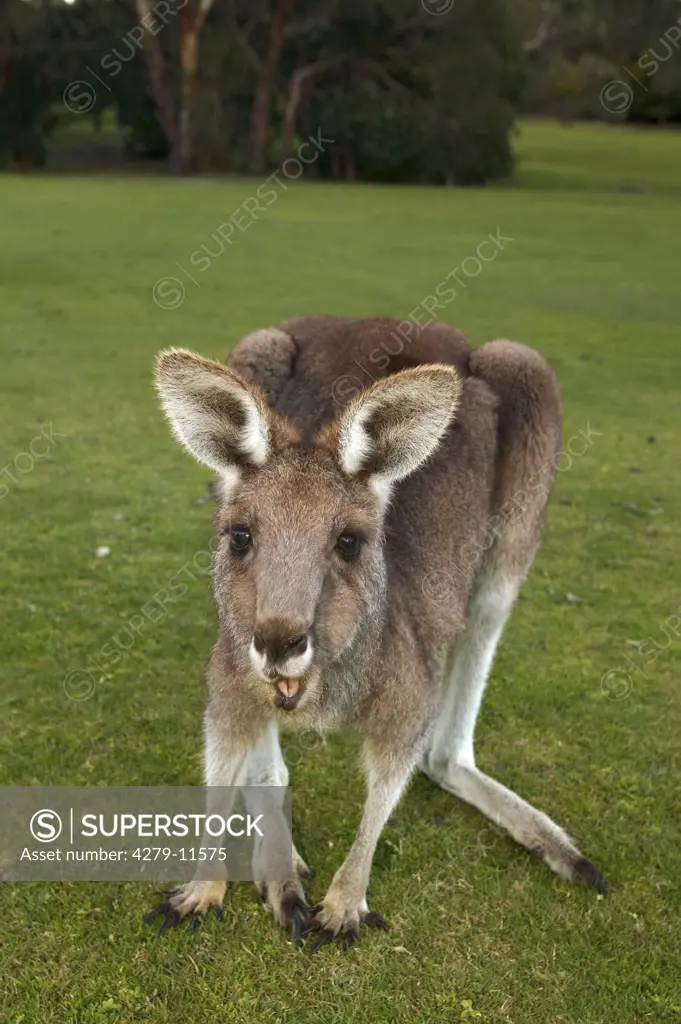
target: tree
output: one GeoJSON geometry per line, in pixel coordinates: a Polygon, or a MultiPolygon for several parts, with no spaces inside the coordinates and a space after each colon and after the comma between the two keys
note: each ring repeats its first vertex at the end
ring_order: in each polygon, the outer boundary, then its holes
{"type": "Polygon", "coordinates": [[[144,32],[143,40],[148,66],[150,80],[160,122],[167,138],[174,161],[177,161],[178,137],[172,75],[159,39],[159,26],[156,18],[152,0],[135,0],[139,23],[144,32]]]}
{"type": "Polygon", "coordinates": [[[215,0],[188,0],[179,11],[179,101],[176,115],[176,104],[173,95],[172,75],[159,38],[159,27],[155,4],[150,0],[136,0],[139,21],[144,30],[144,41],[153,91],[162,124],[171,148],[171,165],[181,173],[189,173],[194,167],[193,126],[193,116],[197,93],[200,38],[209,12],[215,0]]]}
{"type": "Polygon", "coordinates": [[[283,47],[285,27],[292,10],[294,0],[273,0],[267,48],[263,60],[258,62],[256,82],[251,121],[251,149],[252,155],[251,164],[252,170],[259,172],[263,170],[266,164],[268,138],[270,127],[272,93],[283,47]]]}
{"type": "Polygon", "coordinates": [[[284,125],[285,143],[322,125],[325,133],[336,140],[332,152],[319,166],[323,173],[380,180],[412,180],[465,185],[508,174],[511,166],[509,135],[519,100],[522,81],[522,52],[504,0],[490,0],[482,6],[473,0],[459,0],[444,17],[435,18],[420,6],[398,0],[389,4],[383,0],[343,0],[335,5],[325,28],[296,41],[284,55],[293,66],[284,125]]]}
{"type": "MultiPolygon", "coordinates": [[[[4,0],[25,30],[13,47],[11,65],[31,79],[17,93],[18,70],[13,71],[14,85],[0,71],[0,104],[17,106],[8,131],[16,144],[30,135],[42,144],[50,125],[37,111],[58,110],[65,92],[91,73],[96,96],[70,115],[114,109],[125,132],[129,153],[168,158],[173,169],[185,173],[206,169],[265,172],[293,153],[299,140],[321,129],[335,144],[315,158],[306,173],[338,177],[461,183],[480,181],[506,173],[510,165],[509,133],[518,104],[523,56],[509,0],[459,0],[441,17],[432,16],[417,0],[200,0],[166,4],[153,0],[74,0],[4,0]],[[19,93],[33,113],[15,105],[19,93]]],[[[526,39],[537,32],[533,10],[523,29],[526,39]]],[[[536,52],[550,53],[554,36],[536,52]]]]}
{"type": "Polygon", "coordinates": [[[54,122],[50,115],[47,76],[49,56],[49,33],[45,11],[32,5],[4,5],[0,12],[0,165],[11,163],[17,167],[26,168],[44,164],[46,156],[45,140],[54,122]]]}

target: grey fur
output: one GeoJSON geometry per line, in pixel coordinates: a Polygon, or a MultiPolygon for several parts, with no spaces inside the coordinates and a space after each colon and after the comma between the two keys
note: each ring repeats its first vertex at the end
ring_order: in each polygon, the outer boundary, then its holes
{"type": "MultiPolygon", "coordinates": [[[[556,824],[476,768],[473,755],[473,728],[497,640],[537,549],[560,442],[561,401],[555,376],[539,354],[517,343],[497,340],[472,351],[461,334],[446,325],[404,326],[388,319],[356,321],[327,317],[301,317],[243,338],[227,361],[235,376],[230,389],[249,388],[253,407],[264,411],[270,453],[263,464],[226,465],[216,504],[215,526],[222,535],[241,522],[251,527],[255,542],[246,556],[235,556],[227,539],[220,544],[216,560],[215,589],[221,624],[209,671],[209,698],[206,716],[206,779],[209,785],[266,779],[286,785],[288,776],[278,745],[275,725],[324,730],[346,725],[362,735],[368,783],[367,803],[357,839],[311,923],[327,941],[341,933],[353,940],[361,922],[375,923],[365,900],[377,837],[417,763],[444,788],[474,804],[566,878],[603,885],[598,872],[556,824]],[[284,638],[308,636],[307,654],[273,665],[248,646],[261,623],[284,638]],[[337,535],[351,528],[365,538],[358,558],[345,565],[332,545],[337,535]],[[339,395],[339,380],[365,375],[367,388],[349,402],[339,395]],[[294,702],[276,696],[282,675],[300,686],[294,702]]],[[[305,906],[297,853],[298,873],[284,886],[267,886],[269,905],[280,924],[295,927],[305,906]]],[[[198,879],[177,896],[173,912],[201,912],[217,895],[198,879]]],[[[176,353],[160,358],[157,379],[161,395],[181,389],[176,353]]],[[[220,375],[225,370],[184,352],[184,378],[193,367],[220,375]]],[[[189,405],[181,414],[191,422],[195,410],[189,405]]]]}

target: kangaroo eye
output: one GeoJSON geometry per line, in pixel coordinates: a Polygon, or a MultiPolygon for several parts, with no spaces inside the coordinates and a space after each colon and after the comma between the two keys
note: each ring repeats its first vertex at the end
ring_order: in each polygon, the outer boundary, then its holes
{"type": "Polygon", "coordinates": [[[234,526],[229,529],[230,545],[233,551],[243,553],[252,545],[252,538],[250,530],[245,526],[234,526]]]}
{"type": "Polygon", "coordinates": [[[344,532],[338,538],[336,544],[336,548],[344,557],[349,558],[358,554],[360,547],[360,539],[357,534],[350,532],[344,532]]]}

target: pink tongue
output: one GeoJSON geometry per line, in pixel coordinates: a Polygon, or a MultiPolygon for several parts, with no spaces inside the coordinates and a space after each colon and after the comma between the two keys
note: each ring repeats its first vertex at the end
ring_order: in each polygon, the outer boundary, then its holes
{"type": "Polygon", "coordinates": [[[295,695],[300,688],[300,683],[298,679],[280,679],[277,683],[277,687],[282,694],[287,697],[291,697],[295,695]]]}

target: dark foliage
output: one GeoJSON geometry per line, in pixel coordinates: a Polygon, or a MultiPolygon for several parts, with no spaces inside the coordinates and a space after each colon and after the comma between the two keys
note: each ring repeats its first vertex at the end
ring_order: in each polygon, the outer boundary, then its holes
{"type": "Polygon", "coordinates": [[[44,163],[50,134],[59,122],[113,113],[125,136],[127,158],[167,160],[175,171],[222,170],[263,173],[295,154],[302,141],[319,130],[335,141],[304,170],[307,175],[362,180],[470,185],[501,177],[511,171],[510,133],[519,110],[557,116],[674,123],[681,120],[681,17],[675,0],[633,0],[624,8],[610,0],[353,0],[79,0],[5,0],[0,9],[0,163],[23,167],[44,163]]]}

